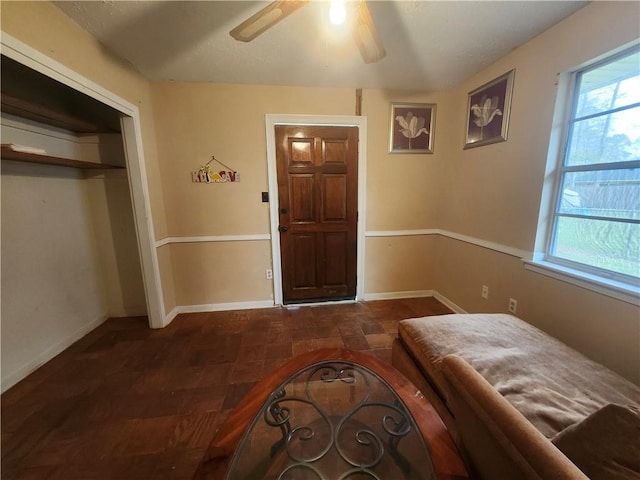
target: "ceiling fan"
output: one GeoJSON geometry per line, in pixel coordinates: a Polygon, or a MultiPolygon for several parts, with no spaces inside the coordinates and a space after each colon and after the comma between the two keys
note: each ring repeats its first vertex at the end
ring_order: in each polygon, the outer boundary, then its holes
{"type": "MultiPolygon", "coordinates": [[[[248,43],[280,21],[306,4],[309,0],[276,0],[231,30],[230,34],[234,39],[248,43]]],[[[351,28],[353,37],[359,49],[365,63],[374,63],[385,57],[386,52],[379,37],[365,0],[356,0],[351,16],[351,28]]]]}

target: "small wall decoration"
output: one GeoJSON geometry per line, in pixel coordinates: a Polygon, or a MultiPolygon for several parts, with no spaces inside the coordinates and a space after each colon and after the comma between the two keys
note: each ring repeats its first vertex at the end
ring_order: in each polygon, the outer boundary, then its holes
{"type": "Polygon", "coordinates": [[[191,172],[192,182],[195,183],[215,183],[240,182],[240,174],[215,158],[215,156],[212,156],[210,161],[204,165],[197,171],[191,172]],[[226,168],[227,170],[214,171],[209,164],[214,161],[226,168]]]}
{"type": "Polygon", "coordinates": [[[485,84],[468,94],[467,119],[466,139],[464,149],[500,142],[506,141],[509,121],[509,116],[515,70],[512,70],[485,84]]]}
{"type": "Polygon", "coordinates": [[[436,104],[428,104],[392,103],[391,109],[390,130],[390,140],[389,153],[398,153],[429,154],[433,153],[433,143],[434,133],[436,104]]]}

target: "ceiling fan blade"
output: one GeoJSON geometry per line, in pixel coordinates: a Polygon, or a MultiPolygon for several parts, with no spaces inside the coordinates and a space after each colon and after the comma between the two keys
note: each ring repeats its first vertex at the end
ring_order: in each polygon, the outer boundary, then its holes
{"type": "Polygon", "coordinates": [[[365,63],[374,63],[380,60],[386,56],[386,52],[382,43],[379,37],[374,23],[365,0],[360,0],[355,12],[353,23],[353,37],[360,51],[362,57],[365,63]]]}
{"type": "Polygon", "coordinates": [[[234,39],[245,42],[249,42],[255,38],[287,16],[306,4],[308,0],[276,0],[252,16],[230,31],[230,34],[234,39]]]}

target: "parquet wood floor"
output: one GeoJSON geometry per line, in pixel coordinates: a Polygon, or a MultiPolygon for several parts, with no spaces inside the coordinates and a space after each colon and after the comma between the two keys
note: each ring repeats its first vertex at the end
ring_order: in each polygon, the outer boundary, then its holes
{"type": "Polygon", "coordinates": [[[2,480],[23,479],[190,479],[218,427],[246,392],[264,376],[295,355],[324,347],[346,348],[370,353],[390,363],[392,341],[396,335],[398,321],[405,318],[450,313],[448,309],[432,297],[334,305],[310,306],[179,315],[168,327],[158,330],[149,329],[145,317],[110,319],[3,394],[1,398],[1,476],[2,480]]]}

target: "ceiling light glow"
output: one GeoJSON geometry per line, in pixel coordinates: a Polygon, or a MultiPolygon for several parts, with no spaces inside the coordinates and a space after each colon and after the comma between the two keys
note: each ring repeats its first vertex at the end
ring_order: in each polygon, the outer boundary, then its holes
{"type": "Polygon", "coordinates": [[[332,0],[329,12],[329,16],[331,23],[335,25],[339,25],[343,24],[346,18],[346,11],[344,3],[342,0],[332,0]]]}

